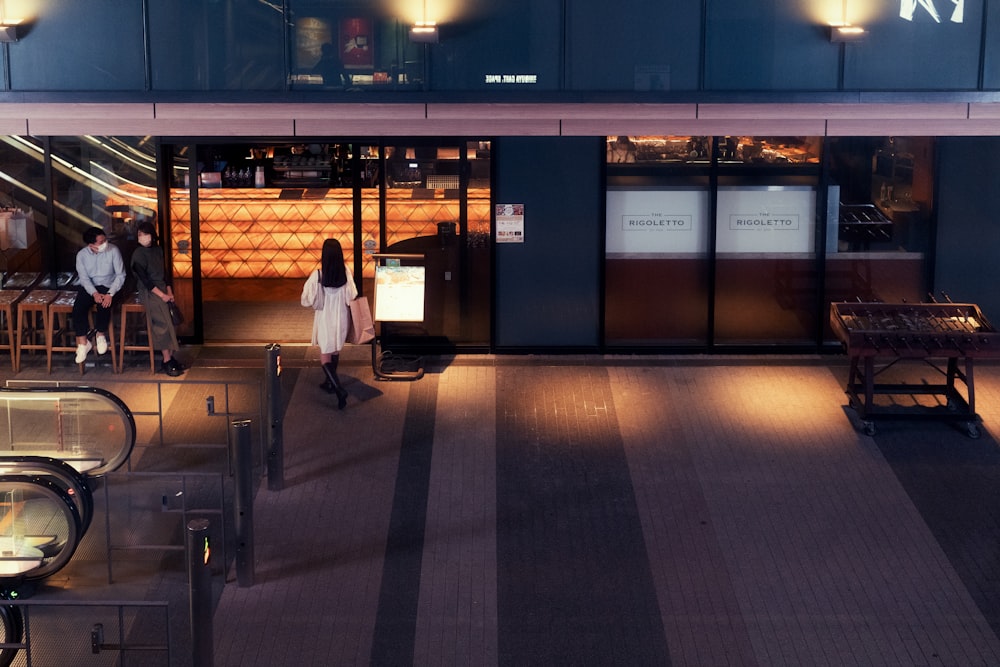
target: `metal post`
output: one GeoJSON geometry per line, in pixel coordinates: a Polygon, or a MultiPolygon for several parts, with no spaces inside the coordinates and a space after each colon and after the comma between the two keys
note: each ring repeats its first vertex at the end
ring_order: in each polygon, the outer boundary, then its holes
{"type": "Polygon", "coordinates": [[[213,611],[210,562],[209,523],[208,519],[192,519],[187,526],[187,547],[193,667],[213,667],[214,655],[213,611]]]}
{"type": "Polygon", "coordinates": [[[253,480],[254,482],[250,423],[249,419],[232,421],[234,436],[235,499],[234,504],[236,548],[236,563],[237,579],[239,587],[253,587],[254,581],[253,480]]]}
{"type": "Polygon", "coordinates": [[[267,451],[267,467],[268,489],[272,491],[280,491],[283,487],[283,417],[281,413],[282,402],[280,380],[280,344],[273,343],[265,346],[265,385],[267,404],[267,417],[270,428],[270,436],[267,451]]]}

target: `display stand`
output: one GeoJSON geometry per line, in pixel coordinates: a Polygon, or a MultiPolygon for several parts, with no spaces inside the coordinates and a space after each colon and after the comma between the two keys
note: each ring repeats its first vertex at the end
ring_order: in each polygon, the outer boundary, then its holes
{"type": "MultiPolygon", "coordinates": [[[[424,284],[425,278],[422,254],[372,254],[376,261],[374,322],[424,322],[424,284]],[[421,266],[400,266],[402,261],[421,261],[421,266]]],[[[372,342],[372,368],[376,379],[385,381],[394,380],[414,381],[424,377],[423,358],[418,355],[395,355],[391,351],[383,349],[383,341],[377,328],[375,338],[372,342]]]]}
{"type": "Polygon", "coordinates": [[[831,304],[830,328],[844,346],[850,359],[850,369],[846,392],[866,434],[872,437],[876,432],[874,420],[881,418],[932,418],[960,422],[969,438],[980,437],[979,418],[975,411],[974,359],[1000,357],[1000,334],[985,318],[978,306],[967,303],[934,303],[835,302],[831,304]],[[916,361],[925,363],[945,377],[942,382],[879,382],[876,377],[901,361],[916,361]],[[922,402],[915,399],[921,395],[935,398],[922,402]],[[965,385],[964,397],[959,388],[959,382],[965,385]],[[947,362],[946,368],[939,367],[942,360],[947,362]],[[881,396],[892,400],[877,401],[881,396]]]}

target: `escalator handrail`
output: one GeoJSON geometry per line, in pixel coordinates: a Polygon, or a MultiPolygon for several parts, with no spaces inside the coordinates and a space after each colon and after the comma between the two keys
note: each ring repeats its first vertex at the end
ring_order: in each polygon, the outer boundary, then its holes
{"type": "Polygon", "coordinates": [[[72,557],[83,538],[82,527],[82,519],[76,504],[64,489],[57,485],[51,478],[32,475],[15,475],[0,475],[0,489],[9,484],[23,485],[39,487],[53,499],[62,504],[68,517],[68,532],[66,544],[57,555],[50,557],[37,567],[27,572],[9,575],[0,575],[0,580],[36,581],[51,575],[64,567],[72,557]]]}
{"type": "Polygon", "coordinates": [[[127,430],[125,435],[126,445],[117,455],[93,469],[82,473],[87,477],[99,477],[116,470],[129,458],[135,445],[136,437],[136,426],[134,417],[130,409],[120,398],[108,391],[97,387],[78,385],[62,386],[12,387],[0,387],[0,397],[10,398],[9,394],[62,394],[87,393],[101,396],[117,409],[127,430]]]}
{"type": "Polygon", "coordinates": [[[59,479],[72,491],[73,496],[77,503],[81,517],[82,533],[86,533],[93,518],[94,504],[91,486],[87,480],[86,476],[68,463],[60,459],[51,457],[26,455],[1,455],[0,460],[0,467],[10,467],[15,471],[7,474],[18,474],[31,476],[50,475],[59,479]]]}

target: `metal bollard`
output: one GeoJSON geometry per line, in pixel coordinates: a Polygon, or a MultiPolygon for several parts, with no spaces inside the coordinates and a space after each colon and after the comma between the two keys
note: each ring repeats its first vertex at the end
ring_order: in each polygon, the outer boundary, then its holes
{"type": "Polygon", "coordinates": [[[254,481],[250,424],[249,419],[231,421],[234,434],[235,499],[234,504],[236,548],[236,563],[237,579],[239,587],[251,587],[254,583],[254,537],[253,514],[253,489],[254,481]]]}
{"type": "Polygon", "coordinates": [[[186,545],[187,549],[193,667],[213,667],[214,658],[213,610],[210,561],[209,527],[211,523],[206,519],[193,519],[187,524],[186,545]]]}
{"type": "Polygon", "coordinates": [[[280,344],[273,343],[265,346],[265,386],[267,405],[267,416],[270,434],[266,459],[268,486],[269,491],[280,491],[283,487],[283,427],[282,402],[280,380],[280,344]]]}

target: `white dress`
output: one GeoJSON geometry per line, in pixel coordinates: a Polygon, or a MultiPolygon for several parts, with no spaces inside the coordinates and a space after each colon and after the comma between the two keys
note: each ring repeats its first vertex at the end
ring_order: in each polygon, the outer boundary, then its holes
{"type": "MultiPolygon", "coordinates": [[[[325,299],[323,309],[314,312],[314,318],[311,341],[312,345],[318,346],[322,354],[339,354],[345,343],[348,332],[349,322],[349,302],[357,297],[357,291],[350,268],[346,268],[347,282],[341,287],[319,287],[323,290],[325,299]]],[[[319,271],[313,271],[307,281],[319,282],[319,271]]]]}

